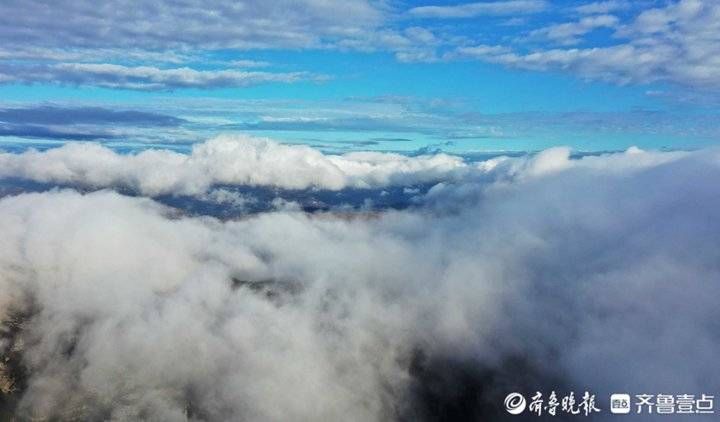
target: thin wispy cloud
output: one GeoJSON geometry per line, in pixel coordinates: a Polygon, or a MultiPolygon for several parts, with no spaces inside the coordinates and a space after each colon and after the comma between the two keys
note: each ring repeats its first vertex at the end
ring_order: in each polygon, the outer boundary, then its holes
{"type": "Polygon", "coordinates": [[[604,15],[599,15],[581,18],[579,21],[552,25],[531,31],[528,36],[529,40],[538,39],[545,39],[551,42],[566,45],[576,44],[581,42],[581,37],[599,28],[616,28],[620,21],[616,16],[602,14],[604,15]]]}
{"type": "Polygon", "coordinates": [[[142,133],[141,138],[146,139],[152,139],[152,134],[148,133],[154,129],[163,132],[174,130],[187,121],[180,118],[158,113],[129,110],[115,110],[99,107],[64,107],[53,105],[42,105],[35,107],[21,107],[0,109],[0,137],[31,138],[58,140],[107,140],[130,136],[136,137],[135,133],[142,133]]]}
{"type": "Polygon", "coordinates": [[[55,105],[41,105],[37,107],[11,108],[0,109],[0,121],[5,123],[46,124],[93,124],[116,125],[157,126],[176,126],[183,123],[183,119],[157,113],[127,110],[115,110],[99,107],[63,107],[55,105]]]}
{"type": "Polygon", "coordinates": [[[468,3],[450,6],[425,6],[415,7],[408,10],[408,15],[419,18],[434,18],[438,19],[453,18],[470,18],[485,15],[497,16],[523,14],[540,12],[545,10],[549,7],[549,3],[544,0],[508,0],[506,1],[497,1],[468,3]]]}
{"type": "Polygon", "coordinates": [[[612,12],[626,10],[632,7],[632,2],[625,0],[609,0],[605,1],[598,1],[580,5],[574,9],[579,13],[584,14],[607,14],[612,12]]]}
{"type": "Polygon", "coordinates": [[[197,70],[185,67],[166,69],[149,66],[138,66],[132,67],[114,64],[86,63],[60,63],[52,65],[40,65],[0,66],[0,73],[7,82],[22,83],[32,83],[43,82],[53,84],[65,84],[83,86],[93,86],[134,90],[168,90],[180,88],[202,88],[243,87],[269,83],[291,83],[301,81],[321,81],[328,77],[300,72],[290,73],[278,73],[255,71],[229,70],[197,70]]]}

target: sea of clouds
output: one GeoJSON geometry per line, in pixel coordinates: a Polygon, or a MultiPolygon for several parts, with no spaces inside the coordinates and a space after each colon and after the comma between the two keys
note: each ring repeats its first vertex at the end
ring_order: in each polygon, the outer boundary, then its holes
{"type": "Polygon", "coordinates": [[[333,420],[355,421],[502,420],[502,400],[509,391],[595,392],[608,419],[606,396],[611,392],[693,394],[720,392],[720,306],[720,151],[658,152],[636,150],[574,159],[564,147],[516,158],[502,157],[476,162],[444,154],[415,157],[386,153],[323,154],[308,147],[283,145],[266,139],[225,136],[195,146],[189,155],[159,149],[123,155],[97,144],[69,144],[52,150],[0,154],[0,176],[22,187],[6,191],[0,201],[0,314],[5,323],[0,342],[6,372],[14,364],[15,388],[0,398],[0,413],[23,417],[96,420],[224,421],[333,420]],[[401,189],[408,197],[403,209],[364,207],[347,209],[342,198],[322,212],[308,213],[277,197],[271,210],[220,219],[158,201],[157,196],[218,197],[217,208],[242,200],[232,188],[242,186],[329,192],[340,197],[346,189],[401,189]],[[42,183],[43,189],[26,193],[20,181],[42,183]]]}

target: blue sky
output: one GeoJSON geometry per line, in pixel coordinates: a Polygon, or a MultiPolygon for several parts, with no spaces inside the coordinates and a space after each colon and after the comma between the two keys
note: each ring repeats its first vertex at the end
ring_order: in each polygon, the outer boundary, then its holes
{"type": "Polygon", "coordinates": [[[409,151],[440,150],[449,152],[537,150],[564,144],[581,151],[618,150],[635,144],[643,148],[687,149],[715,145],[720,139],[720,4],[709,0],[586,1],[506,0],[472,2],[436,1],[350,0],[332,3],[318,0],[215,2],[210,7],[199,1],[106,2],[100,7],[87,0],[55,2],[10,0],[0,5],[0,141],[4,143],[29,144],[95,141],[113,145],[187,145],[222,133],[239,132],[268,136],[290,143],[306,143],[333,153],[361,149],[409,151]],[[145,113],[143,120],[131,113],[145,113]]]}

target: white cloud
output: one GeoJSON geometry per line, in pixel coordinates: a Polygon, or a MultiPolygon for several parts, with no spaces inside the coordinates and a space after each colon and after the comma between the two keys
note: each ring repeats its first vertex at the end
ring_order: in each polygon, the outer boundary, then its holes
{"type": "MultiPolygon", "coordinates": [[[[594,42],[588,42],[589,47],[575,48],[553,48],[543,47],[533,48],[526,43],[520,45],[481,43],[466,38],[454,43],[448,42],[441,54],[435,49],[417,54],[397,55],[400,60],[429,62],[462,58],[471,58],[517,68],[540,71],[565,71],[590,80],[598,80],[621,84],[645,84],[657,82],[668,82],[695,89],[720,88],[720,3],[706,0],[680,0],[663,6],[644,10],[628,22],[607,13],[629,7],[629,3],[610,1],[585,4],[577,7],[576,11],[587,16],[581,17],[578,21],[564,22],[532,30],[520,40],[549,40],[560,46],[570,46],[583,43],[587,34],[602,27],[615,31],[607,43],[600,46],[594,42]]],[[[457,17],[472,14],[464,5],[456,6],[428,7],[430,11],[457,17]]]]}
{"type": "Polygon", "coordinates": [[[505,1],[481,2],[460,4],[451,6],[422,6],[409,9],[407,14],[413,17],[422,18],[470,18],[483,15],[493,15],[497,16],[518,14],[535,13],[545,10],[548,6],[547,2],[543,0],[507,0],[505,1]]]}
{"type": "Polygon", "coordinates": [[[22,391],[18,416],[90,419],[96,414],[112,420],[186,420],[186,416],[200,420],[431,420],[437,406],[456,405],[494,421],[482,405],[489,399],[493,410],[500,410],[505,387],[535,389],[547,383],[589,386],[601,398],[619,385],[629,391],[716,391],[720,386],[720,368],[713,364],[720,349],[714,323],[720,316],[715,299],[720,292],[718,198],[719,152],[655,153],[638,151],[570,160],[566,150],[556,149],[527,160],[499,159],[484,165],[505,173],[527,175],[490,181],[481,179],[447,180],[433,195],[449,194],[437,209],[385,213],[362,217],[277,212],[232,222],[182,217],[146,198],[130,198],[106,191],[83,195],[69,190],[7,197],[0,200],[0,310],[4,314],[28,311],[19,341],[1,347],[16,346],[28,371],[27,388],[22,391]],[[522,359],[521,371],[504,366],[504,361],[522,359]]]}
{"type": "Polygon", "coordinates": [[[140,4],[130,3],[125,0],[113,0],[100,7],[93,1],[76,0],[50,5],[37,1],[10,1],[0,3],[0,37],[3,41],[0,57],[8,60],[0,68],[0,83],[35,82],[77,83],[119,89],[169,89],[190,87],[239,86],[317,78],[305,73],[238,72],[231,69],[213,71],[191,69],[195,63],[224,62],[223,67],[258,68],[267,66],[263,61],[223,60],[205,56],[208,51],[224,49],[246,50],[255,49],[321,49],[333,46],[339,39],[364,38],[384,23],[389,9],[383,1],[349,0],[342,3],[312,0],[291,1],[225,0],[216,2],[164,0],[140,4]],[[152,72],[146,68],[158,66],[152,72]],[[171,64],[176,69],[165,69],[171,64]]]}
{"type": "MultiPolygon", "coordinates": [[[[265,187],[287,189],[321,189],[334,191],[350,188],[377,189],[387,187],[481,179],[511,179],[538,176],[557,168],[593,166],[594,161],[590,156],[580,160],[569,160],[570,149],[564,147],[552,148],[536,155],[512,159],[506,157],[478,162],[467,162],[462,157],[442,154],[415,156],[378,152],[352,152],[341,155],[326,154],[305,145],[285,145],[266,138],[257,138],[240,135],[224,135],[194,146],[189,154],[161,149],[146,149],[136,154],[120,154],[100,144],[72,142],[46,151],[29,150],[21,153],[0,153],[0,178],[14,177],[39,182],[99,189],[104,188],[129,189],[145,196],[155,196],[167,194],[190,195],[210,199],[214,185],[265,187]]],[[[677,156],[668,153],[663,155],[645,154],[648,166],[677,156]]],[[[638,166],[644,162],[633,156],[632,164],[638,166]]]]}
{"type": "Polygon", "coordinates": [[[41,81],[51,83],[98,86],[108,88],[117,88],[137,90],[169,90],[179,88],[197,88],[242,87],[268,83],[290,83],[305,80],[321,81],[327,77],[302,72],[288,73],[279,73],[252,71],[222,70],[197,70],[186,67],[180,68],[164,69],[151,66],[130,66],[102,63],[59,63],[48,66],[42,65],[34,66],[14,66],[0,67],[0,73],[13,82],[29,83],[41,81]]]}
{"type": "Polygon", "coordinates": [[[72,0],[59,7],[52,7],[38,1],[9,0],[0,4],[0,35],[5,41],[5,48],[21,48],[28,45],[35,47],[72,48],[135,48],[140,45],[149,50],[165,50],[177,48],[215,48],[308,47],[321,45],[325,36],[343,36],[374,27],[383,21],[385,11],[382,3],[363,0],[349,0],[342,3],[312,0],[291,1],[285,0],[270,2],[254,0],[232,1],[225,0],[217,2],[165,0],[149,3],[131,4],[124,0],[113,0],[98,7],[96,3],[88,0],[72,0]]]}
{"type": "MultiPolygon", "coordinates": [[[[664,7],[644,11],[630,24],[620,26],[616,34],[618,42],[612,46],[602,47],[555,49],[542,49],[523,53],[517,51],[497,54],[491,51],[474,54],[469,46],[463,46],[446,57],[464,56],[524,69],[539,70],[559,70],[574,73],[583,78],[621,83],[648,83],[663,81],[699,88],[720,86],[720,3],[699,0],[683,0],[664,7]]],[[[560,37],[585,29],[569,24],[559,27],[560,37]]],[[[606,24],[615,24],[607,20],[606,24]]]]}
{"type": "Polygon", "coordinates": [[[446,55],[445,57],[449,59],[460,57],[466,57],[483,58],[500,54],[510,53],[511,51],[508,47],[497,45],[473,45],[475,46],[459,47],[453,52],[446,55]]]}
{"type": "Polygon", "coordinates": [[[293,145],[282,145],[268,139],[239,136],[222,136],[194,146],[190,155],[164,150],[148,150],[132,155],[122,155],[98,144],[84,143],[69,143],[59,148],[43,152],[31,151],[20,154],[0,153],[0,176],[16,176],[44,182],[79,184],[84,186],[101,187],[119,186],[133,189],[147,195],[156,195],[168,193],[202,194],[214,184],[226,184],[260,186],[272,186],[289,189],[304,189],[312,187],[334,190],[350,187],[376,187],[409,183],[422,183],[448,177],[454,173],[462,171],[468,167],[460,158],[442,154],[433,156],[409,157],[403,155],[366,152],[341,155],[326,155],[307,146],[293,145]]]}
{"type": "Polygon", "coordinates": [[[552,9],[547,1],[539,0],[518,0],[479,2],[440,6],[417,6],[404,11],[384,1],[353,0],[342,4],[311,0],[300,2],[220,2],[210,7],[203,3],[166,0],[149,5],[122,7],[123,0],[114,0],[114,6],[99,10],[88,0],[74,0],[64,8],[50,8],[33,1],[13,1],[0,4],[0,36],[7,41],[0,51],[0,57],[8,60],[0,66],[0,83],[45,82],[74,83],[124,89],[171,89],[188,87],[245,86],[262,83],[322,80],[328,77],[300,72],[238,72],[237,68],[248,69],[266,67],[267,63],[249,60],[228,60],[224,70],[196,70],[192,65],[205,61],[224,62],[198,53],[202,50],[287,48],[352,50],[360,52],[389,52],[400,62],[435,62],[464,56],[525,69],[544,71],[567,71],[585,78],[622,83],[648,83],[664,81],[700,88],[719,86],[720,5],[710,0],[681,0],[641,12],[634,20],[625,21],[608,14],[615,11],[646,8],[649,2],[633,3],[612,0],[575,5],[569,15],[583,15],[579,20],[529,30],[530,39],[550,40],[561,46],[581,44],[588,33],[599,28],[611,28],[616,32],[597,47],[528,49],[528,44],[498,46],[513,52],[503,55],[464,55],[463,50],[498,43],[495,35],[503,33],[501,40],[524,38],[528,33],[507,34],[492,25],[518,24],[518,18],[552,9]],[[511,17],[486,27],[476,34],[448,27],[415,25],[413,18],[471,18],[486,15],[511,17]]]}
{"type": "Polygon", "coordinates": [[[718,58],[720,5],[706,0],[683,0],[643,11],[633,21],[623,22],[608,13],[628,8],[630,3],[613,0],[582,4],[573,9],[583,17],[573,22],[564,22],[509,37],[549,40],[561,46],[580,44],[587,34],[599,28],[615,29],[614,36],[600,47],[527,50],[510,44],[497,47],[513,51],[505,55],[463,54],[474,46],[490,46],[488,34],[468,34],[448,28],[421,26],[405,26],[390,17],[431,18],[467,18],[485,15],[514,16],[507,23],[516,23],[517,15],[538,13],[549,9],[549,3],[542,0],[517,0],[480,2],[443,6],[421,6],[402,11],[383,2],[356,0],[339,5],[309,0],[302,4],[249,2],[216,4],[213,8],[191,2],[180,7],[172,0],[164,0],[155,6],[135,7],[130,15],[110,16],[83,0],[75,0],[65,11],[42,7],[34,2],[13,2],[0,6],[0,34],[9,41],[0,51],[0,56],[9,60],[0,67],[0,83],[41,82],[73,83],[123,89],[170,89],[190,87],[245,86],[263,83],[284,83],[302,80],[324,80],[327,76],[296,72],[243,72],[236,69],[267,67],[268,63],[250,60],[229,60],[224,70],[196,70],[191,65],[212,58],[197,56],[198,49],[259,49],[278,48],[333,49],[392,53],[398,61],[431,63],[459,57],[468,57],[530,70],[572,72],[584,78],[623,83],[648,83],[664,81],[695,87],[716,87],[720,85],[718,58]]]}
{"type": "Polygon", "coordinates": [[[567,45],[579,43],[580,37],[594,30],[601,28],[613,28],[617,26],[619,22],[617,17],[610,15],[598,15],[596,16],[584,17],[576,22],[558,24],[545,27],[534,30],[529,33],[529,38],[540,38],[567,45]]]}
{"type": "Polygon", "coordinates": [[[250,60],[245,59],[243,60],[234,60],[228,63],[232,66],[240,68],[257,68],[266,67],[270,66],[270,63],[266,61],[262,61],[250,60]]]}
{"type": "Polygon", "coordinates": [[[579,13],[584,14],[607,14],[615,11],[628,9],[631,5],[629,1],[623,0],[609,0],[605,1],[593,2],[578,6],[574,9],[579,13]]]}

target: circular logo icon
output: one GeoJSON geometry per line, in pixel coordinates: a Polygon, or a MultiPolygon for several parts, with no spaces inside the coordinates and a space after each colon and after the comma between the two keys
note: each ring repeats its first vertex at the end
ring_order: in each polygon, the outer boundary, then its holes
{"type": "Polygon", "coordinates": [[[526,406],[526,400],[523,395],[514,392],[507,395],[504,401],[505,407],[508,413],[515,415],[519,415],[525,410],[526,406]]]}

